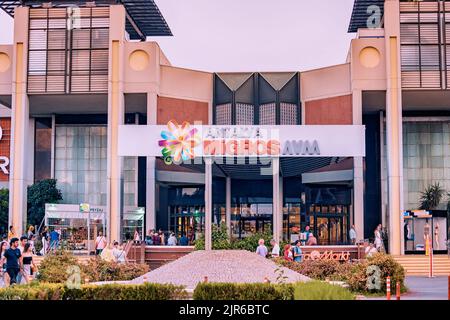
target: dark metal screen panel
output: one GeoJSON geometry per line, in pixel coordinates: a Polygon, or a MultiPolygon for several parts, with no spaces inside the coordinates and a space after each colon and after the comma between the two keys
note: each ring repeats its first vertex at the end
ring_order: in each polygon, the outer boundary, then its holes
{"type": "Polygon", "coordinates": [[[215,123],[218,125],[229,125],[232,121],[232,105],[233,104],[229,103],[227,104],[217,105],[215,108],[215,123]]]}
{"type": "Polygon", "coordinates": [[[251,125],[255,124],[268,125],[296,125],[301,124],[301,110],[300,97],[299,74],[295,73],[273,73],[267,74],[254,73],[247,79],[243,81],[242,74],[223,74],[215,75],[214,84],[214,113],[213,118],[215,124],[244,125],[251,125]]]}
{"type": "Polygon", "coordinates": [[[259,110],[259,124],[264,125],[276,125],[276,103],[274,102],[272,103],[264,104],[260,105],[259,110]]]}

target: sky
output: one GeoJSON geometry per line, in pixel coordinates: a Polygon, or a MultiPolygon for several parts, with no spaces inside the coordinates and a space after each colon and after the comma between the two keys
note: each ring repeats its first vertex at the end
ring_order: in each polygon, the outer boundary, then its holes
{"type": "MultiPolygon", "coordinates": [[[[269,71],[300,71],[309,70],[345,62],[351,39],[355,36],[347,31],[354,0],[192,0],[155,0],[172,31],[174,37],[154,37],[148,39],[157,41],[173,66],[213,72],[269,71]]],[[[0,44],[12,43],[12,19],[0,10],[0,44]]]]}

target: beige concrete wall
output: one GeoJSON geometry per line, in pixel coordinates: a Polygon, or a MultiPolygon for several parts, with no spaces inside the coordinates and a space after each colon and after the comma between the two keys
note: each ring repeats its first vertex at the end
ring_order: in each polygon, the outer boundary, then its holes
{"type": "Polygon", "coordinates": [[[351,74],[352,90],[386,90],[386,59],[385,40],[382,38],[371,39],[371,38],[352,39],[350,52],[351,68],[351,74]]]}
{"type": "Polygon", "coordinates": [[[181,99],[212,103],[213,87],[213,74],[204,72],[186,69],[167,66],[161,66],[161,80],[159,94],[162,96],[181,99]]]}
{"type": "Polygon", "coordinates": [[[131,93],[158,92],[160,79],[160,54],[161,52],[158,45],[154,42],[124,42],[124,59],[123,63],[124,67],[123,71],[124,87],[124,93],[131,93]]]}
{"type": "Polygon", "coordinates": [[[301,73],[301,99],[303,102],[308,101],[351,94],[350,63],[339,65],[313,70],[301,73]]]}
{"type": "Polygon", "coordinates": [[[0,95],[11,95],[12,89],[11,83],[12,83],[13,58],[14,45],[0,45],[0,95]]]}

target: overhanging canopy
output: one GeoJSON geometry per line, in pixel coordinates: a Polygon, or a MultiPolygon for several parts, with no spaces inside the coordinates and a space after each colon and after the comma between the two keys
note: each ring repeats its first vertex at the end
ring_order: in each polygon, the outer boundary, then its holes
{"type": "MultiPolygon", "coordinates": [[[[145,40],[146,37],[153,36],[172,36],[172,33],[167,23],[153,0],[98,0],[94,2],[97,5],[123,4],[127,13],[126,29],[131,39],[138,39],[145,40]]],[[[39,6],[50,1],[32,0],[0,0],[0,8],[12,17],[14,16],[14,9],[19,6],[23,5],[28,6],[39,6]]],[[[56,6],[80,5],[81,6],[85,5],[87,1],[73,0],[52,0],[51,3],[56,6]]]]}
{"type": "Polygon", "coordinates": [[[381,11],[381,17],[383,16],[384,10],[384,0],[355,0],[354,3],[352,14],[348,30],[349,33],[357,32],[359,28],[367,28],[367,22],[370,17],[374,13],[368,12],[368,8],[373,5],[375,5],[379,7],[381,11]]]}

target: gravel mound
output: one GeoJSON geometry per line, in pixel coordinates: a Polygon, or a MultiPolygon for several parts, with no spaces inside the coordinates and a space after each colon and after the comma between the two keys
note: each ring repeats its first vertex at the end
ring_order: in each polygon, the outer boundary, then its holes
{"type": "Polygon", "coordinates": [[[159,283],[171,283],[175,285],[182,285],[189,289],[194,289],[198,283],[203,281],[206,275],[209,282],[257,283],[258,282],[264,282],[265,276],[272,282],[276,282],[279,272],[275,272],[276,268],[284,271],[285,282],[302,282],[309,281],[309,278],[289,269],[284,267],[280,267],[272,261],[264,258],[252,252],[236,250],[216,250],[212,251],[195,251],[131,281],[134,284],[146,282],[159,283]]]}

